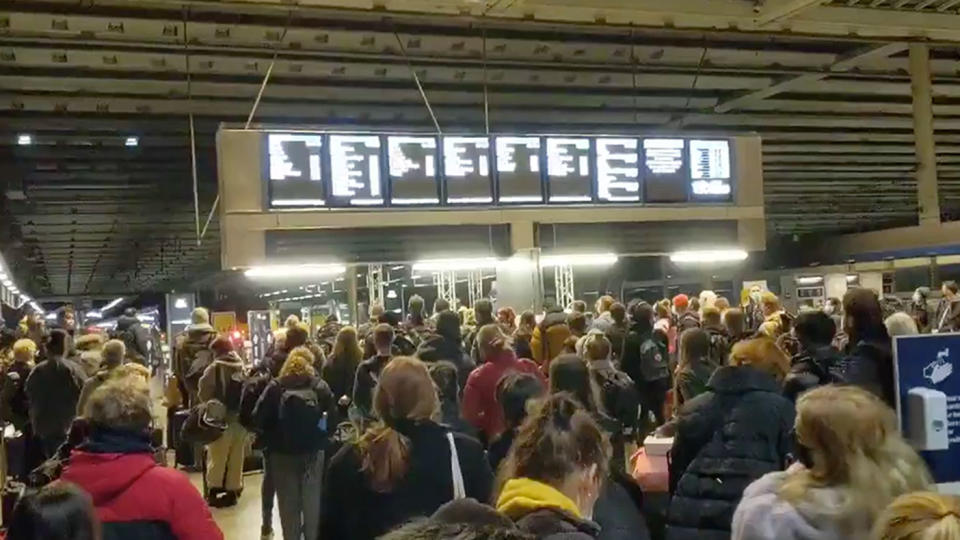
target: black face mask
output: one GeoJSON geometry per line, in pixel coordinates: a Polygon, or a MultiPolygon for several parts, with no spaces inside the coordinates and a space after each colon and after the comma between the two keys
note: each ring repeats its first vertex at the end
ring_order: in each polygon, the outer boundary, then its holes
{"type": "Polygon", "coordinates": [[[794,462],[798,462],[808,469],[812,469],[814,465],[813,455],[811,449],[801,444],[797,437],[796,431],[791,429],[791,437],[793,441],[794,451],[794,462]]]}

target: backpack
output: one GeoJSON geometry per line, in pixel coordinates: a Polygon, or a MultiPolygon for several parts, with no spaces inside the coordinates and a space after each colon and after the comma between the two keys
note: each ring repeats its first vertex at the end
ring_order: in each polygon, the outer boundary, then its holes
{"type": "Polygon", "coordinates": [[[209,349],[209,342],[193,342],[188,340],[182,344],[182,349],[186,364],[183,383],[192,394],[197,394],[199,387],[199,380],[205,371],[214,361],[214,356],[213,351],[209,349]]]}
{"type": "Polygon", "coordinates": [[[247,378],[242,387],[238,411],[239,413],[239,422],[247,431],[256,432],[260,430],[254,418],[254,412],[256,405],[271,379],[270,374],[267,373],[247,378]]]}
{"type": "Polygon", "coordinates": [[[685,312],[678,318],[677,325],[678,330],[677,331],[678,336],[686,330],[700,327],[701,326],[699,318],[694,312],[685,312]]]}
{"type": "Polygon", "coordinates": [[[232,413],[236,413],[240,411],[245,380],[242,370],[232,370],[229,376],[223,377],[226,368],[216,369],[214,374],[217,381],[217,394],[216,398],[224,404],[228,412],[232,413]]]}
{"type": "Polygon", "coordinates": [[[278,430],[283,450],[287,453],[305,453],[315,450],[325,437],[327,430],[326,422],[327,416],[321,405],[318,393],[314,387],[294,389],[285,389],[281,395],[278,418],[278,430]]]}
{"type": "Polygon", "coordinates": [[[603,369],[594,371],[595,379],[599,385],[605,411],[616,419],[625,427],[632,427],[636,424],[637,412],[640,403],[639,394],[633,380],[624,372],[614,369],[603,369]]]}
{"type": "Polygon", "coordinates": [[[669,378],[670,372],[668,363],[669,361],[668,355],[658,343],[652,339],[648,339],[640,345],[640,372],[645,382],[650,382],[669,378]]]}

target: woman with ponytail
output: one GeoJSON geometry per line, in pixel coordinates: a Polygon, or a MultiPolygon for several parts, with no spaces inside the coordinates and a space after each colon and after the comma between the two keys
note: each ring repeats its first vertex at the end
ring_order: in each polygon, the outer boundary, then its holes
{"type": "Polygon", "coordinates": [[[533,534],[538,538],[563,538],[567,540],[591,540],[598,537],[601,528],[592,520],[594,505],[599,497],[609,462],[610,446],[601,429],[588,411],[571,394],[559,393],[548,397],[538,409],[529,416],[522,426],[504,464],[500,468],[501,489],[497,498],[497,510],[513,520],[521,530],[533,534]]]}
{"type": "Polygon", "coordinates": [[[335,488],[326,491],[324,499],[324,538],[334,539],[371,540],[414,518],[430,516],[443,504],[456,498],[469,497],[482,501],[490,500],[492,475],[482,447],[476,440],[461,434],[453,434],[437,423],[440,407],[435,387],[424,363],[414,358],[399,357],[393,359],[382,370],[373,398],[373,408],[381,421],[368,429],[357,442],[346,445],[332,458],[327,485],[335,488]]]}

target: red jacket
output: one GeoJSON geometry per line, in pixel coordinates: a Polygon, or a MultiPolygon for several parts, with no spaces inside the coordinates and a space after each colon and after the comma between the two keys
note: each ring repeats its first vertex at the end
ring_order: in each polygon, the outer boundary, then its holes
{"type": "Polygon", "coordinates": [[[463,417],[472,425],[486,434],[488,442],[492,440],[505,429],[505,422],[501,408],[496,398],[496,392],[497,386],[502,377],[510,373],[518,372],[534,374],[544,381],[543,376],[535,363],[526,359],[517,359],[513,351],[508,350],[495,357],[489,359],[470,374],[463,393],[462,408],[463,417]]]}
{"type": "Polygon", "coordinates": [[[224,536],[216,524],[205,501],[186,475],[174,469],[158,466],[149,453],[114,454],[110,453],[90,453],[74,449],[61,479],[74,483],[91,495],[98,516],[104,528],[105,538],[157,538],[155,527],[166,525],[177,540],[223,540],[224,536]]]}

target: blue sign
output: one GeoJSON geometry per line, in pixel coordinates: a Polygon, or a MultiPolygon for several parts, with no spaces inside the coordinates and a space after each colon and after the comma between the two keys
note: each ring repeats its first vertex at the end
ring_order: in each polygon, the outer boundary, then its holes
{"type": "Polygon", "coordinates": [[[932,335],[898,336],[894,342],[894,356],[897,394],[897,411],[903,432],[908,434],[911,430],[910,417],[914,415],[907,409],[908,395],[913,389],[928,389],[942,392],[946,395],[947,411],[947,435],[949,444],[946,450],[917,450],[927,464],[934,479],[938,484],[960,482],[960,405],[960,334],[932,334],[932,335]]]}

